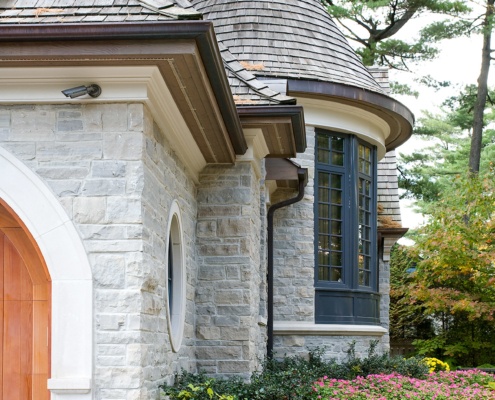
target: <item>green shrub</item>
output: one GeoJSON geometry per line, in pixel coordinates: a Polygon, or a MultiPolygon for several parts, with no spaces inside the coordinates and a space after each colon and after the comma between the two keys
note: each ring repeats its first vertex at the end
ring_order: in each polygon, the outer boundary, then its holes
{"type": "Polygon", "coordinates": [[[261,371],[254,372],[251,376],[250,382],[244,382],[240,378],[220,379],[208,378],[204,373],[194,374],[183,371],[177,378],[173,386],[164,385],[160,388],[172,399],[208,400],[212,399],[231,400],[305,400],[314,398],[314,383],[323,376],[338,379],[353,379],[359,376],[366,376],[370,374],[388,374],[396,372],[404,376],[415,378],[423,378],[428,372],[428,368],[422,358],[410,358],[392,357],[376,354],[377,340],[370,344],[367,356],[362,358],[355,355],[355,342],[351,343],[347,353],[347,360],[339,364],[335,360],[325,361],[322,357],[325,349],[319,348],[309,351],[309,358],[297,357],[286,357],[281,360],[270,359],[264,361],[261,371]]]}

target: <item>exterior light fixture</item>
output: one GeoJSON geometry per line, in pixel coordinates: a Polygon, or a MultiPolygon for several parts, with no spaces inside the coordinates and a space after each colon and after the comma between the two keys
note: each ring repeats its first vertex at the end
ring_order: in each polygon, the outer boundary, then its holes
{"type": "Polygon", "coordinates": [[[64,90],[62,92],[66,97],[75,98],[82,96],[87,94],[88,95],[94,98],[98,97],[101,93],[101,87],[96,84],[92,84],[88,86],[84,85],[64,90]]]}

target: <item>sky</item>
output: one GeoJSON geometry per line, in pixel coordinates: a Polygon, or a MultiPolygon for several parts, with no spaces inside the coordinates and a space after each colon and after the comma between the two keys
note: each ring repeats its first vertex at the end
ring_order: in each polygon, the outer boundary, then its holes
{"type": "MultiPolygon", "coordinates": [[[[439,111],[440,105],[444,99],[456,94],[467,84],[475,84],[480,71],[482,40],[481,35],[473,35],[473,36],[443,41],[438,47],[441,51],[439,55],[435,60],[423,63],[413,68],[418,75],[430,75],[434,78],[441,81],[451,81],[453,85],[449,88],[444,88],[437,92],[432,89],[422,87],[418,98],[394,95],[395,98],[405,104],[415,115],[416,119],[421,118],[422,110],[439,111]]],[[[405,227],[414,228],[424,223],[425,219],[420,215],[414,212],[414,203],[409,200],[403,200],[401,204],[402,222],[405,227]]],[[[422,142],[413,136],[406,144],[396,149],[398,155],[411,152],[421,147],[422,142]]],[[[390,71],[390,79],[404,82],[413,82],[413,74],[407,73],[390,71]]],[[[495,84],[493,72],[489,79],[491,86],[495,84]]],[[[407,33],[414,35],[412,31],[407,33]]]]}

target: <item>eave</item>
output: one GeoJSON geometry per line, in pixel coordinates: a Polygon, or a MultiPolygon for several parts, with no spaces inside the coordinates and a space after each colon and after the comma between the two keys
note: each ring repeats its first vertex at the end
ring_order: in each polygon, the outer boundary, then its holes
{"type": "Polygon", "coordinates": [[[414,123],[414,116],[410,110],[401,103],[386,95],[355,87],[346,85],[328,82],[304,80],[287,79],[287,94],[296,97],[302,97],[325,100],[331,99],[332,101],[337,102],[370,112],[380,118],[388,124],[390,133],[385,140],[386,151],[392,150],[399,146],[408,140],[411,136],[414,123]]]}
{"type": "Polygon", "coordinates": [[[290,105],[283,106],[238,106],[237,108],[243,129],[261,129],[269,151],[268,157],[286,158],[291,157],[295,157],[297,153],[303,153],[306,149],[306,137],[304,116],[304,112],[302,106],[290,105]]]}
{"type": "Polygon", "coordinates": [[[247,147],[242,128],[227,80],[213,30],[212,22],[207,21],[172,21],[151,23],[70,24],[26,25],[0,25],[0,68],[37,67],[93,67],[152,66],[157,68],[170,91],[206,163],[234,163],[236,155],[244,154],[247,147]]]}

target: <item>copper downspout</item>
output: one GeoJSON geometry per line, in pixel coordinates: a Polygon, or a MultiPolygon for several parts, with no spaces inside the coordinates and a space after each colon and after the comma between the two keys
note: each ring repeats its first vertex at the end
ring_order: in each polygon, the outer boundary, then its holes
{"type": "Polygon", "coordinates": [[[298,176],[298,193],[296,197],[279,202],[270,206],[267,215],[267,246],[268,256],[267,279],[268,304],[267,307],[267,357],[271,359],[273,356],[273,327],[274,323],[273,312],[273,272],[274,268],[273,261],[273,226],[274,212],[278,209],[285,207],[300,201],[304,196],[304,189],[307,179],[307,169],[303,168],[298,168],[297,174],[298,176]]]}

